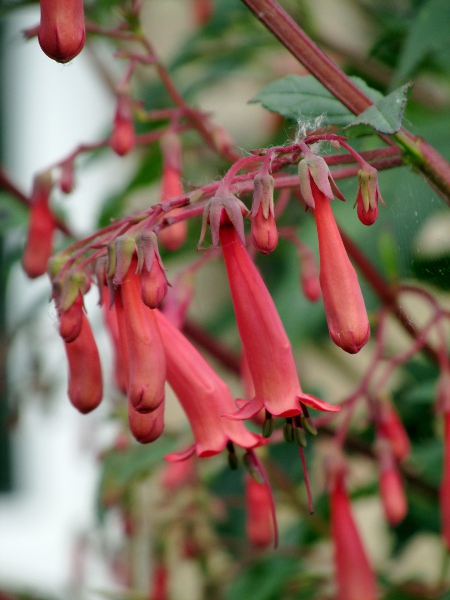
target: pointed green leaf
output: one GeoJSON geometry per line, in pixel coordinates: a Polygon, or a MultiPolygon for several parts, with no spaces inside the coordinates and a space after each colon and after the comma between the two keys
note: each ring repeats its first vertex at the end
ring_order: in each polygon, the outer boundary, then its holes
{"type": "MultiPolygon", "coordinates": [[[[319,117],[323,118],[322,124],[347,125],[352,121],[353,117],[351,112],[338,100],[318,81],[311,75],[305,76],[290,75],[266,85],[249,103],[261,103],[266,109],[280,114],[285,117],[293,120],[306,119],[313,120],[319,117]]],[[[357,77],[350,77],[353,82],[375,102],[383,97],[380,92],[369,87],[364,81],[357,77]]]]}
{"type": "Polygon", "coordinates": [[[363,125],[371,127],[380,133],[389,134],[394,134],[400,129],[407,98],[407,92],[410,85],[409,83],[394,91],[387,96],[383,97],[356,117],[353,120],[346,128],[363,125]]]}

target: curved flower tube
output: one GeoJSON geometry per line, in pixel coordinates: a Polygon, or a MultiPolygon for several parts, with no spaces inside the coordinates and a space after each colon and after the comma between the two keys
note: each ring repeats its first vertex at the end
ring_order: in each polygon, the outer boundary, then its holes
{"type": "Polygon", "coordinates": [[[227,386],[183,334],[160,312],[156,308],[155,313],[166,353],[168,382],[177,396],[189,420],[195,440],[194,445],[185,452],[168,454],[166,459],[170,461],[182,460],[190,456],[195,452],[199,457],[206,457],[221,453],[230,441],[243,448],[252,448],[264,442],[260,437],[248,431],[243,424],[224,419],[222,415],[234,409],[233,398],[227,386]]]}
{"type": "Polygon", "coordinates": [[[311,395],[302,392],[290,343],[271,297],[256,267],[247,252],[236,229],[230,224],[220,226],[220,237],[237,324],[255,389],[255,397],[236,412],[225,414],[230,419],[247,419],[253,417],[263,406],[272,416],[289,417],[302,414],[301,403],[321,411],[338,411],[339,407],[332,406],[311,395]]]}

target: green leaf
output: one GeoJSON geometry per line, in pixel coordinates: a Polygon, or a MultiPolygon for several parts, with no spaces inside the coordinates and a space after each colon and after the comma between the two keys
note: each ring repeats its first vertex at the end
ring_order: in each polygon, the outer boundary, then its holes
{"type": "Polygon", "coordinates": [[[407,98],[407,92],[410,85],[409,83],[392,92],[388,96],[383,97],[356,117],[344,129],[361,125],[370,126],[378,132],[386,134],[394,134],[400,129],[407,98]]]}
{"type": "Polygon", "coordinates": [[[103,514],[103,505],[118,501],[127,488],[135,482],[148,476],[153,469],[160,464],[166,454],[175,449],[176,441],[169,438],[160,439],[148,445],[134,444],[125,451],[113,450],[107,455],[103,463],[103,469],[101,475],[98,493],[98,511],[100,520],[103,514]]]}
{"type": "Polygon", "coordinates": [[[429,0],[424,3],[410,29],[398,65],[392,84],[395,86],[407,78],[422,61],[431,54],[439,52],[450,46],[450,3],[446,0],[429,0]]]}
{"type": "MultiPolygon", "coordinates": [[[[289,119],[296,120],[303,118],[312,120],[319,117],[323,117],[323,123],[330,123],[343,126],[349,124],[353,118],[352,113],[323,86],[317,79],[310,75],[306,76],[290,75],[273,82],[264,87],[249,103],[261,103],[266,109],[280,114],[289,119]]],[[[357,77],[350,77],[353,82],[374,101],[382,99],[382,94],[370,87],[361,79],[357,77]]]]}

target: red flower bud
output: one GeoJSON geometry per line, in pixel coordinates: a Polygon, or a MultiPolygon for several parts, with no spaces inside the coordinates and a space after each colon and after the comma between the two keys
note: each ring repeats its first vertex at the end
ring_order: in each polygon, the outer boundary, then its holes
{"type": "Polygon", "coordinates": [[[394,456],[397,461],[401,461],[409,455],[411,448],[411,444],[408,435],[400,418],[394,407],[388,399],[380,403],[380,417],[377,423],[377,435],[382,438],[389,440],[394,456]]]}
{"type": "Polygon", "coordinates": [[[246,475],[245,480],[245,495],[247,511],[246,530],[248,539],[253,546],[260,548],[264,548],[270,545],[273,539],[273,528],[272,511],[270,491],[266,485],[257,481],[251,475],[246,475]]]}
{"type": "Polygon", "coordinates": [[[273,197],[274,181],[272,176],[268,173],[264,174],[258,173],[254,178],[254,190],[251,216],[252,222],[251,230],[253,243],[259,251],[266,254],[271,252],[276,248],[278,241],[278,234],[274,214],[274,204],[273,197]]]}
{"type": "Polygon", "coordinates": [[[366,163],[358,172],[358,178],[359,184],[356,203],[357,207],[357,214],[359,219],[363,224],[368,226],[374,223],[378,216],[378,199],[384,204],[383,200],[379,191],[378,180],[378,174],[377,170],[366,163]]]}
{"type": "Polygon", "coordinates": [[[164,427],[164,409],[165,401],[163,399],[156,409],[151,412],[146,413],[138,412],[133,406],[129,400],[128,405],[128,418],[130,430],[135,439],[139,442],[143,444],[152,442],[159,438],[163,431],[164,427]]]}
{"type": "MultiPolygon", "coordinates": [[[[163,159],[163,166],[161,196],[161,202],[163,203],[183,195],[183,191],[181,179],[182,166],[181,161],[181,144],[178,136],[172,132],[167,132],[161,140],[161,147],[163,159]]],[[[161,230],[158,235],[158,239],[163,246],[171,251],[178,249],[185,241],[187,234],[187,221],[180,221],[161,230]]],[[[176,208],[169,212],[169,216],[175,216],[184,210],[181,208],[176,208]]]]}
{"type": "Polygon", "coordinates": [[[441,523],[441,531],[445,546],[449,552],[450,550],[450,412],[444,412],[444,457],[443,474],[440,489],[440,501],[441,523]]]}
{"type": "Polygon", "coordinates": [[[392,525],[396,525],[402,521],[406,515],[408,508],[402,480],[394,459],[391,446],[386,440],[383,444],[381,440],[377,444],[377,450],[380,473],[379,486],[380,484],[380,493],[383,507],[387,521],[392,525]]]}
{"type": "Polygon", "coordinates": [[[120,93],[118,96],[118,101],[114,119],[113,130],[110,140],[110,146],[119,156],[123,156],[132,151],[135,145],[135,135],[132,111],[132,100],[128,94],[124,93],[120,93]]]}
{"type": "Polygon", "coordinates": [[[166,376],[166,363],[164,349],[155,316],[152,310],[143,304],[140,293],[140,277],[136,273],[137,259],[133,258],[127,274],[119,288],[124,310],[123,312],[129,356],[129,381],[127,394],[132,405],[138,412],[148,412],[153,411],[164,401],[164,387],[166,376]]]}
{"type": "Polygon", "coordinates": [[[41,15],[38,36],[39,43],[43,51],[51,58],[58,62],[64,63],[70,61],[82,50],[85,40],[85,26],[84,17],[83,0],[40,0],[41,15]]]}
{"type": "Polygon", "coordinates": [[[69,343],[65,342],[65,347],[68,361],[69,371],[69,379],[68,392],[69,398],[74,407],[83,413],[87,413],[93,410],[100,404],[102,397],[102,376],[100,360],[96,343],[86,315],[82,312],[82,324],[80,333],[76,339],[69,343]]]}
{"type": "Polygon", "coordinates": [[[52,253],[53,245],[53,235],[55,228],[56,222],[49,206],[49,199],[53,184],[49,173],[46,173],[36,176],[31,197],[30,208],[30,215],[28,235],[22,259],[22,266],[29,277],[34,278],[41,276],[46,272],[48,261],[52,253]]]}
{"type": "Polygon", "coordinates": [[[322,295],[319,278],[319,271],[313,252],[306,246],[302,244],[299,251],[301,263],[301,275],[300,282],[304,296],[311,302],[317,302],[322,295]]]}
{"type": "Polygon", "coordinates": [[[337,600],[376,600],[377,594],[375,578],[364,548],[352,514],[350,501],[347,494],[344,481],[345,475],[345,466],[339,458],[328,464],[328,484],[330,496],[331,522],[331,533],[334,545],[334,559],[336,571],[335,575],[338,589],[337,600]]]}
{"type": "Polygon", "coordinates": [[[370,328],[364,301],[356,272],[349,259],[334,218],[329,199],[319,189],[311,179],[311,187],[315,203],[315,216],[319,243],[320,265],[320,280],[326,316],[330,335],[335,344],[350,353],[357,353],[366,343],[370,335],[370,328]]]}
{"type": "Polygon", "coordinates": [[[167,292],[168,284],[158,247],[157,238],[155,232],[143,230],[136,237],[136,243],[138,258],[138,270],[141,275],[141,297],[143,302],[150,308],[156,308],[163,300],[167,292]]]}

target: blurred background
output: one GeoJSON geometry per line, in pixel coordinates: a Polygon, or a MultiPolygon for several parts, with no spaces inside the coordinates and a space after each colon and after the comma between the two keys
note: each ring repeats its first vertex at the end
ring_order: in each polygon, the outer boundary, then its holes
{"type": "MultiPolygon", "coordinates": [[[[270,451],[279,513],[283,544],[278,552],[249,549],[245,539],[243,484],[218,456],[200,467],[204,489],[197,481],[188,494],[172,498],[179,512],[167,513],[165,492],[160,490],[161,460],[145,459],[142,468],[134,468],[139,457],[130,455],[119,482],[106,486],[105,469],[118,467],[104,460],[123,430],[112,380],[111,342],[103,328],[95,290],[87,294],[87,309],[101,352],[106,388],[104,403],[91,415],[81,415],[67,402],[65,359],[46,277],[31,282],[19,265],[27,228],[27,210],[6,192],[0,190],[0,338],[1,342],[0,465],[0,589],[19,598],[157,598],[145,591],[155,574],[163,538],[171,577],[170,598],[187,600],[213,597],[265,600],[280,598],[334,598],[332,557],[322,463],[331,443],[325,434],[308,446],[307,456],[316,506],[315,517],[308,516],[298,456],[286,444],[275,444],[270,451]],[[129,495],[133,496],[132,516],[139,522],[138,532],[127,538],[124,523],[129,495]],[[109,506],[106,492],[121,496],[109,506]],[[131,581],[134,592],[126,591],[123,581],[131,581]],[[196,548],[186,551],[186,539],[196,548]]],[[[35,38],[25,42],[22,31],[39,23],[38,3],[1,0],[0,94],[1,162],[4,171],[24,194],[30,195],[34,175],[68,154],[81,143],[93,143],[109,134],[116,104],[115,87],[123,74],[124,62],[113,58],[117,46],[100,37],[91,35],[82,53],[66,66],[55,63],[42,53],[35,38]]],[[[243,154],[254,148],[293,141],[298,124],[248,102],[267,84],[286,75],[306,73],[238,0],[212,0],[212,14],[202,23],[200,3],[193,0],[143,0],[144,29],[187,100],[225,128],[243,154]]],[[[357,75],[385,94],[411,77],[415,84],[405,114],[405,125],[450,158],[450,43],[447,34],[450,16],[445,0],[302,0],[282,3],[321,47],[350,74],[357,75]]],[[[438,371],[427,359],[415,357],[390,382],[392,396],[415,446],[410,462],[423,485],[407,486],[410,510],[404,522],[395,528],[386,524],[377,490],[375,462],[353,447],[350,479],[355,515],[370,558],[380,576],[385,599],[448,599],[449,561],[440,541],[437,492],[442,469],[442,426],[433,409],[438,371]]],[[[449,209],[420,176],[407,166],[380,173],[380,189],[385,202],[374,232],[360,225],[351,209],[358,184],[350,179],[338,184],[349,202],[333,206],[340,224],[389,281],[421,282],[448,308],[450,237],[449,209]]],[[[356,357],[344,355],[329,342],[322,304],[312,306],[300,293],[298,256],[295,247],[282,239],[275,254],[257,260],[296,352],[303,387],[331,402],[338,402],[353,390],[371,359],[373,341],[356,357]]],[[[116,217],[156,203],[160,194],[161,152],[151,147],[121,159],[108,150],[83,155],[77,164],[75,191],[66,197],[56,191],[51,204],[80,238],[116,217]]],[[[239,345],[222,265],[214,260],[197,273],[189,317],[238,355],[239,345]]],[[[183,139],[183,183],[202,185],[218,179],[227,166],[189,132],[183,139]]],[[[152,68],[140,69],[132,86],[148,110],[163,108],[166,97],[152,68]]],[[[192,222],[186,245],[174,254],[162,253],[170,280],[195,258],[200,223],[192,222]]],[[[302,240],[317,252],[315,224],[297,203],[283,218],[283,225],[298,225],[302,240]]],[[[120,1],[93,0],[85,6],[88,20],[109,25],[120,13],[120,1]]],[[[167,444],[187,431],[185,419],[171,398],[167,421],[167,444]]],[[[368,448],[375,439],[369,418],[363,411],[351,434],[368,448]]],[[[425,303],[405,296],[404,306],[417,326],[429,317],[425,303]]],[[[407,337],[395,323],[389,323],[391,352],[406,348],[407,337]]],[[[371,317],[381,304],[364,281],[363,292],[371,317]]],[[[358,150],[369,150],[381,144],[373,135],[354,140],[358,150]]],[[[238,397],[243,390],[237,376],[218,365],[238,397]]],[[[149,122],[135,125],[143,132],[154,126],[149,122]]],[[[67,243],[60,235],[58,249],[67,243]]]]}

